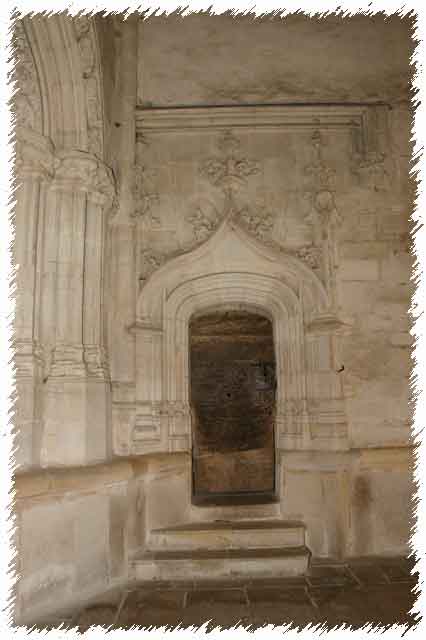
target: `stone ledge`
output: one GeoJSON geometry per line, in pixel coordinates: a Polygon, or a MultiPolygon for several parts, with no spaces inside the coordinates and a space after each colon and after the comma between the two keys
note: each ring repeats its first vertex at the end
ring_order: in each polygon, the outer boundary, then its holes
{"type": "Polygon", "coordinates": [[[124,461],[114,461],[110,463],[104,463],[87,467],[74,467],[67,469],[56,469],[16,474],[14,478],[14,485],[17,500],[45,495],[92,490],[114,483],[128,480],[134,477],[134,471],[131,463],[124,461]]]}

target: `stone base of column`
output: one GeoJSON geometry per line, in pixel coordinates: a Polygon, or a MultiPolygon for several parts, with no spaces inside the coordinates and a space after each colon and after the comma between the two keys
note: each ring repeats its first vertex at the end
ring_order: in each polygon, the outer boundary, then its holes
{"type": "Polygon", "coordinates": [[[45,394],[44,419],[43,433],[41,447],[41,467],[58,466],[68,466],[92,464],[107,460],[111,455],[110,383],[105,380],[90,378],[68,378],[50,377],[46,383],[45,394]]]}

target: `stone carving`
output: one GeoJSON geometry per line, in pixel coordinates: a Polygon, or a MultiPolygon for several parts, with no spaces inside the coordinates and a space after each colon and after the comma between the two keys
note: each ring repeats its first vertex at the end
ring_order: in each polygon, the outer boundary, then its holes
{"type": "Polygon", "coordinates": [[[49,377],[73,377],[84,378],[86,375],[86,369],[83,357],[83,349],[82,345],[76,344],[61,344],[57,343],[52,353],[52,358],[48,372],[49,377]]]}
{"type": "Polygon", "coordinates": [[[141,253],[141,260],[140,275],[139,280],[142,286],[146,280],[150,277],[154,271],[160,267],[165,263],[167,259],[166,255],[154,250],[150,249],[144,249],[141,253]]]}
{"type": "Polygon", "coordinates": [[[43,370],[44,362],[44,356],[42,346],[34,341],[20,340],[15,342],[14,347],[14,356],[13,361],[17,380],[18,379],[27,377],[32,378],[36,378],[38,373],[43,370]]]}
{"type": "Polygon", "coordinates": [[[16,62],[14,70],[14,79],[16,82],[18,91],[13,98],[13,105],[16,116],[16,126],[18,130],[22,127],[39,131],[42,131],[41,108],[41,95],[37,73],[29,43],[27,38],[22,20],[16,20],[14,26],[14,32],[12,41],[15,51],[15,58],[16,62]]]}
{"type": "Polygon", "coordinates": [[[385,190],[388,186],[388,173],[386,167],[386,159],[384,153],[376,151],[369,151],[364,155],[357,153],[353,154],[353,163],[352,172],[357,176],[359,184],[375,191],[385,190]]]}
{"type": "Polygon", "coordinates": [[[316,244],[322,247],[324,257],[324,271],[323,276],[330,296],[332,308],[336,305],[336,273],[338,266],[337,230],[340,225],[341,219],[335,201],[336,172],[325,161],[323,155],[324,142],[320,131],[315,131],[311,137],[313,159],[311,164],[305,168],[305,174],[313,181],[308,191],[311,196],[312,210],[308,220],[315,228],[316,244]]]}
{"type": "Polygon", "coordinates": [[[103,378],[108,377],[108,373],[109,369],[108,366],[107,353],[105,347],[98,345],[84,345],[84,360],[88,375],[92,377],[103,378]]]}
{"type": "Polygon", "coordinates": [[[153,213],[153,205],[159,202],[159,195],[156,191],[152,183],[152,180],[155,174],[154,170],[148,170],[144,165],[136,165],[134,171],[134,186],[133,191],[135,202],[135,206],[134,217],[142,218],[151,225],[156,226],[160,225],[160,218],[153,213]]]}
{"type": "Polygon", "coordinates": [[[310,245],[299,248],[296,252],[296,256],[304,262],[313,270],[317,270],[321,267],[322,253],[322,249],[313,245],[310,245]]]}
{"type": "Polygon", "coordinates": [[[267,210],[266,206],[260,205],[253,209],[246,207],[234,215],[234,219],[239,223],[251,234],[264,243],[270,243],[272,239],[272,232],[275,222],[275,215],[267,210]]]}
{"type": "Polygon", "coordinates": [[[200,169],[200,174],[204,177],[209,180],[212,185],[220,187],[228,196],[237,188],[246,182],[248,177],[259,172],[258,162],[242,157],[239,152],[240,144],[239,140],[228,130],[218,142],[218,148],[222,153],[222,157],[214,157],[209,159],[203,163],[200,169]]]}
{"type": "Polygon", "coordinates": [[[81,14],[73,17],[74,30],[79,48],[83,79],[85,84],[89,151],[97,156],[102,157],[103,149],[103,108],[100,72],[100,67],[96,37],[96,33],[92,16],[85,14],[81,14]]]}
{"type": "Polygon", "coordinates": [[[16,152],[15,169],[19,178],[30,177],[51,180],[54,175],[54,148],[52,142],[47,138],[32,129],[18,126],[17,131],[15,148],[16,152]]]}
{"type": "Polygon", "coordinates": [[[197,243],[204,242],[209,237],[210,237],[220,223],[220,218],[217,216],[213,219],[205,214],[199,206],[196,211],[187,217],[188,222],[192,225],[195,238],[197,243]]]}
{"type": "Polygon", "coordinates": [[[99,198],[102,204],[113,206],[116,200],[116,189],[115,180],[111,169],[97,158],[91,154],[77,150],[63,151],[57,154],[55,161],[55,176],[54,187],[59,188],[75,190],[76,189],[84,191],[91,195],[99,198]]]}

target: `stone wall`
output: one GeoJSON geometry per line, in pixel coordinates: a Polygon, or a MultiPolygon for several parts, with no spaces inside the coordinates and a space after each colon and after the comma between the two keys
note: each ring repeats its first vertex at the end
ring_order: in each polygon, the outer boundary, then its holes
{"type": "Polygon", "coordinates": [[[20,264],[15,329],[16,347],[19,547],[20,573],[18,617],[42,615],[55,599],[55,606],[125,581],[128,553],[144,544],[145,532],[154,527],[216,517],[297,517],[307,524],[308,544],[315,556],[339,556],[406,552],[409,532],[409,498],[412,493],[409,396],[410,338],[407,312],[412,288],[410,281],[409,222],[413,191],[408,175],[410,153],[409,56],[412,46],[408,19],[372,17],[328,18],[318,23],[298,15],[281,22],[201,16],[184,18],[75,19],[62,16],[25,18],[17,27],[19,97],[17,101],[17,167],[20,184],[17,194],[15,260],[20,264]],[[273,320],[277,383],[276,446],[278,503],[230,513],[225,507],[204,511],[191,504],[191,414],[188,399],[188,329],[192,314],[236,305],[245,312],[265,313],[273,320]],[[117,456],[142,460],[141,465],[105,462],[117,456]]]}
{"type": "Polygon", "coordinates": [[[23,624],[51,614],[57,610],[83,603],[97,595],[127,583],[129,555],[144,544],[144,496],[141,469],[125,461],[69,470],[21,474],[16,479],[17,566],[18,576],[15,616],[18,623],[23,624]]]}

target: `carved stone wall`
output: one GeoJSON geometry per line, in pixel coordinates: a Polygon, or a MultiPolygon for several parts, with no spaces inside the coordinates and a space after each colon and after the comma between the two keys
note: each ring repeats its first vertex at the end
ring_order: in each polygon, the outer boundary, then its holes
{"type": "Polygon", "coordinates": [[[101,72],[99,59],[88,56],[93,48],[94,29],[91,19],[79,18],[73,27],[71,19],[44,20],[38,16],[32,20],[17,20],[14,31],[16,64],[15,75],[18,92],[13,106],[16,113],[16,171],[17,183],[15,259],[19,266],[15,326],[18,399],[17,414],[18,467],[23,468],[103,460],[108,454],[110,435],[109,373],[104,314],[104,272],[108,213],[116,203],[116,184],[111,170],[102,160],[102,144],[91,144],[98,136],[92,136],[93,126],[102,131],[101,95],[90,96],[90,87],[101,72]],[[60,69],[67,66],[74,53],[76,57],[71,76],[65,75],[58,87],[53,105],[44,83],[47,74],[53,79],[60,69]],[[87,99],[86,120],[76,107],[64,130],[59,124],[75,98],[76,106],[84,82],[87,99]],[[45,50],[59,45],[61,36],[65,49],[52,59],[45,50]],[[81,63],[83,68],[70,92],[68,83],[81,63]],[[71,34],[78,38],[80,53],[74,49],[77,41],[70,41],[71,34]],[[81,147],[68,146],[72,139],[81,141],[81,147]],[[93,421],[99,426],[90,433],[88,425],[93,421]],[[88,132],[88,145],[83,141],[88,132]]]}
{"type": "MultiPolygon", "coordinates": [[[[406,315],[408,308],[410,258],[407,245],[409,200],[407,188],[407,152],[396,157],[392,149],[402,141],[395,134],[395,119],[402,117],[402,106],[396,114],[386,103],[373,105],[228,107],[217,108],[143,109],[137,112],[137,166],[135,170],[136,270],[141,300],[146,296],[148,282],[170,262],[186,256],[188,261],[227,223],[286,261],[290,258],[303,265],[326,292],[327,300],[322,326],[313,323],[310,337],[305,326],[306,349],[321,358],[321,349],[316,342],[325,329],[332,335],[334,366],[347,398],[347,410],[354,411],[350,437],[353,442],[374,442],[371,420],[360,404],[374,402],[357,371],[357,360],[362,359],[366,372],[375,366],[366,345],[373,341],[377,350],[382,343],[382,352],[376,361],[399,361],[398,370],[408,373],[409,357],[408,317],[400,323],[399,336],[383,334],[385,316],[393,317],[389,307],[379,301],[390,296],[406,315]],[[362,309],[375,290],[377,294],[376,311],[368,317],[357,308],[359,295],[362,309]],[[364,327],[376,321],[377,338],[366,335],[364,327]],[[393,261],[396,270],[390,275],[387,266],[393,261]],[[400,284],[390,282],[396,273],[400,284]]],[[[385,416],[381,410],[388,390],[400,374],[386,369],[381,378],[373,420],[379,441],[406,443],[409,435],[407,395],[399,388],[392,411],[395,417],[385,416]]],[[[212,256],[212,273],[218,271],[212,256]]]]}

